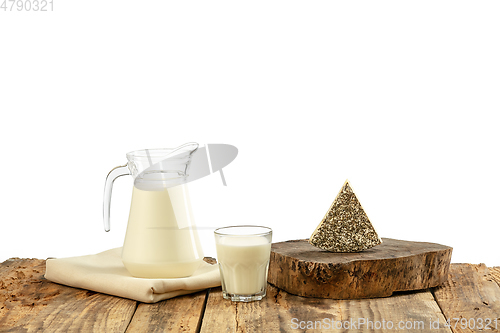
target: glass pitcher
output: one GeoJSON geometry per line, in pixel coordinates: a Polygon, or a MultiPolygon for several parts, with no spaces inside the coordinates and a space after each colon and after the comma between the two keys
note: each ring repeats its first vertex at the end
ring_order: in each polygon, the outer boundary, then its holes
{"type": "Polygon", "coordinates": [[[198,143],[189,143],[173,149],[150,149],[134,151],[126,154],[128,161],[127,165],[117,167],[111,170],[106,179],[104,198],[104,223],[106,232],[110,230],[110,201],[113,182],[118,177],[125,175],[132,175],[134,182],[130,211],[126,234],[122,252],[122,260],[127,270],[135,277],[150,278],[174,278],[190,276],[200,265],[203,259],[202,251],[198,235],[194,223],[189,194],[186,182],[193,153],[198,149],[198,143]]]}

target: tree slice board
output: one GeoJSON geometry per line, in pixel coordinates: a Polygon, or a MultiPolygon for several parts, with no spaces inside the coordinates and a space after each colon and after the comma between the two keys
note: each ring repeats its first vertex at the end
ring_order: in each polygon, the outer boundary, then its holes
{"type": "Polygon", "coordinates": [[[386,297],[397,291],[405,291],[425,289],[438,286],[447,280],[452,251],[451,247],[438,244],[382,238],[382,244],[359,253],[334,253],[322,250],[309,244],[307,239],[301,240],[294,240],[272,244],[268,277],[268,282],[292,294],[308,297],[339,299],[352,299],[386,297]]]}

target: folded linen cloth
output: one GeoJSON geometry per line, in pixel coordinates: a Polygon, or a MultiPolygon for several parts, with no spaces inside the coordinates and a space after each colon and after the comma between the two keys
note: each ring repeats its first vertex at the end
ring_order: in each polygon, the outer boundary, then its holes
{"type": "Polygon", "coordinates": [[[205,289],[221,285],[218,265],[213,265],[203,262],[192,276],[183,278],[155,279],[138,278],[131,276],[124,266],[121,259],[121,247],[102,252],[98,254],[75,257],[55,259],[47,259],[46,264],[46,271],[45,278],[57,283],[136,300],[147,303],[153,303],[181,295],[192,293],[205,289]]]}

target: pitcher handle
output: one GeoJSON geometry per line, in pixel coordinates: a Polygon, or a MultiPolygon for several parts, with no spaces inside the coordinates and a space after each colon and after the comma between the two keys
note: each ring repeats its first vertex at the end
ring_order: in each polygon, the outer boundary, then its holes
{"type": "Polygon", "coordinates": [[[107,233],[110,229],[110,212],[111,196],[113,184],[116,178],[122,176],[130,174],[127,164],[123,166],[119,166],[112,169],[108,174],[106,178],[105,184],[103,206],[104,228],[107,233]]]}

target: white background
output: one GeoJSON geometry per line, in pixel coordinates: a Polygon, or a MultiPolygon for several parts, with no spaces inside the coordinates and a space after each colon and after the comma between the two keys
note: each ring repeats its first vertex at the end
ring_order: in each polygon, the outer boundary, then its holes
{"type": "Polygon", "coordinates": [[[54,12],[0,12],[0,71],[1,151],[0,262],[10,257],[59,257],[90,254],[123,245],[133,179],[125,176],[116,180],[111,213],[111,231],[105,234],[102,224],[102,198],[105,175],[115,166],[125,164],[125,153],[136,149],[178,146],[189,141],[233,144],[240,150],[237,159],[224,169],[228,187],[223,187],[218,173],[190,184],[194,211],[206,255],[215,256],[212,234],[214,227],[238,224],[257,224],[273,227],[275,241],[310,237],[347,177],[381,237],[440,243],[454,247],[452,261],[500,265],[498,253],[500,188],[499,128],[500,94],[500,4],[496,1],[283,1],[202,1],[54,0],[54,12]]]}

